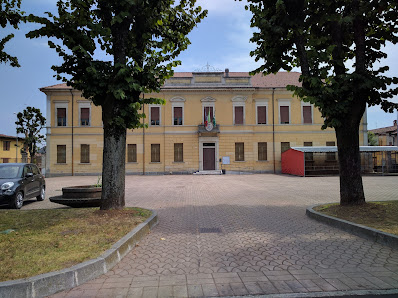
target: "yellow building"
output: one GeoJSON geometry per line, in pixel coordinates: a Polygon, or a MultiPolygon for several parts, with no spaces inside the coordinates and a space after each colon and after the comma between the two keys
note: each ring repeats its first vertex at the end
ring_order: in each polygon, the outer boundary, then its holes
{"type": "Polygon", "coordinates": [[[24,139],[19,137],[11,136],[0,134],[0,163],[9,163],[22,162],[22,159],[21,150],[23,147],[23,143],[24,139]]]}
{"type": "MultiPolygon", "coordinates": [[[[250,76],[246,73],[238,72],[229,72],[227,68],[225,72],[209,72],[177,73],[165,83],[160,93],[152,95],[165,99],[166,105],[147,105],[143,107],[146,116],[147,129],[128,130],[126,150],[126,174],[134,174],[193,173],[199,171],[253,172],[258,173],[281,172],[281,152],[295,146],[336,146],[335,132],[331,129],[321,130],[323,119],[317,108],[294,97],[285,86],[298,84],[300,74],[295,72],[264,76],[260,75],[250,76]]],[[[81,97],[81,92],[62,84],[39,89],[47,95],[47,139],[46,176],[101,174],[102,167],[103,133],[101,115],[101,107],[94,106],[89,100],[81,97]]],[[[360,129],[360,145],[367,145],[366,113],[360,129]]]]}

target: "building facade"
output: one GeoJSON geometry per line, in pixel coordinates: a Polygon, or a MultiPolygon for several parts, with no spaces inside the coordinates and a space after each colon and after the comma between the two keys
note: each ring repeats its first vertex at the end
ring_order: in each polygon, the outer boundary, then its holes
{"type": "Polygon", "coordinates": [[[397,120],[394,120],[393,125],[393,126],[386,127],[370,130],[370,132],[374,133],[377,139],[377,145],[382,146],[398,146],[397,129],[397,120]]]}
{"type": "Polygon", "coordinates": [[[23,146],[24,139],[19,137],[11,136],[0,134],[0,163],[9,163],[22,162],[23,157],[21,153],[21,148],[22,150],[23,146]]]}
{"type": "MultiPolygon", "coordinates": [[[[165,99],[166,105],[145,105],[143,109],[147,117],[143,120],[149,127],[127,131],[126,158],[126,174],[173,174],[192,173],[200,171],[224,170],[230,172],[281,173],[281,153],[293,146],[336,146],[335,131],[331,129],[321,130],[323,119],[317,108],[296,98],[286,89],[286,85],[297,85],[300,74],[292,72],[265,76],[259,75],[251,76],[247,73],[226,72],[209,72],[177,73],[166,82],[159,94],[150,94],[146,95],[165,99]]],[[[83,98],[78,90],[73,90],[64,83],[39,89],[47,95],[47,149],[46,176],[101,174],[102,168],[103,132],[101,116],[101,107],[94,106],[91,101],[83,98]]],[[[366,113],[360,128],[360,145],[367,145],[366,113]]]]}

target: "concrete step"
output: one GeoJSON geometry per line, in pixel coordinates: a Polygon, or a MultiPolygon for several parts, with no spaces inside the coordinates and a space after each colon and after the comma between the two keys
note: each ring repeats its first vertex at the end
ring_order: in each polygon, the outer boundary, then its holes
{"type": "Polygon", "coordinates": [[[199,171],[192,174],[196,175],[221,175],[222,173],[222,171],[220,170],[213,170],[209,171],[199,171]]]}

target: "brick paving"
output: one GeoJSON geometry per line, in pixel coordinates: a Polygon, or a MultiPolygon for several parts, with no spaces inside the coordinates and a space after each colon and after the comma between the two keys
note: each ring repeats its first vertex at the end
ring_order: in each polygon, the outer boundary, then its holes
{"type": "MultiPolygon", "coordinates": [[[[138,206],[158,210],[160,224],[129,254],[111,271],[94,280],[69,291],[58,293],[53,297],[192,297],[324,292],[335,291],[398,289],[398,251],[388,247],[357,237],[307,218],[304,210],[309,205],[337,201],[339,186],[338,177],[320,177],[306,178],[276,175],[248,175],[194,176],[126,176],[126,206],[138,206]]],[[[398,199],[396,188],[398,177],[364,177],[364,184],[367,200],[381,200],[398,199]]],[[[47,178],[48,195],[58,195],[61,186],[96,183],[96,177],[47,178]]],[[[23,209],[36,208],[53,208],[59,206],[45,201],[25,205],[23,209]]]]}

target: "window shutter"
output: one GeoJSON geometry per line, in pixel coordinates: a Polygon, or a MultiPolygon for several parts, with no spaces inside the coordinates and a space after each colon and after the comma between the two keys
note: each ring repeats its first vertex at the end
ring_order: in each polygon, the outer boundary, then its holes
{"type": "Polygon", "coordinates": [[[183,143],[175,143],[174,146],[174,162],[183,162],[183,143]]]}
{"type": "Polygon", "coordinates": [[[66,126],[66,108],[57,108],[57,123],[58,121],[57,125],[60,126],[66,126]]]}
{"type": "Polygon", "coordinates": [[[287,106],[280,106],[280,118],[281,116],[280,123],[283,124],[289,124],[289,107],[287,106]]]}
{"type": "Polygon", "coordinates": [[[258,160],[261,161],[266,161],[267,159],[267,142],[259,142],[258,145],[258,160]]]}
{"type": "Polygon", "coordinates": [[[235,143],[235,161],[244,161],[244,143],[235,143]]]}
{"type": "Polygon", "coordinates": [[[290,142],[281,142],[281,153],[282,153],[290,149],[290,142]]]}
{"type": "Polygon", "coordinates": [[[151,162],[160,162],[160,144],[151,144],[151,162]]]}
{"type": "Polygon", "coordinates": [[[136,144],[128,144],[128,154],[127,152],[128,156],[128,162],[137,162],[137,155],[136,144]]]}
{"type": "Polygon", "coordinates": [[[243,124],[243,107],[241,106],[237,107],[235,107],[235,124],[243,124]]]}
{"type": "Polygon", "coordinates": [[[312,107],[310,106],[303,106],[303,122],[306,124],[311,124],[312,122],[312,107]]]}
{"type": "Polygon", "coordinates": [[[81,119],[81,125],[89,125],[89,119],[90,109],[88,108],[81,108],[81,115],[80,113],[81,119]]]}
{"type": "Polygon", "coordinates": [[[151,107],[151,125],[160,125],[160,120],[159,122],[160,118],[159,116],[160,112],[160,108],[158,107],[151,107]]]}
{"type": "Polygon", "coordinates": [[[266,124],[266,106],[258,106],[257,109],[257,122],[258,120],[257,124],[266,124]]]}
{"type": "Polygon", "coordinates": [[[86,144],[81,144],[81,163],[90,163],[90,156],[89,158],[90,152],[90,146],[86,144]]]}
{"type": "Polygon", "coordinates": [[[174,107],[174,125],[182,125],[182,107],[174,107]]]}
{"type": "Polygon", "coordinates": [[[57,145],[57,163],[62,164],[62,163],[66,163],[66,145],[57,145]]]}

